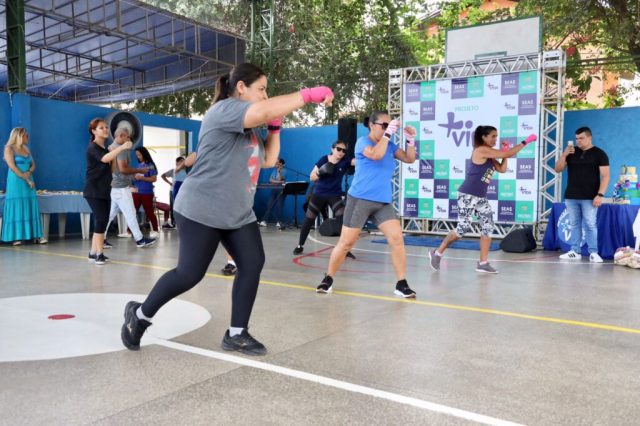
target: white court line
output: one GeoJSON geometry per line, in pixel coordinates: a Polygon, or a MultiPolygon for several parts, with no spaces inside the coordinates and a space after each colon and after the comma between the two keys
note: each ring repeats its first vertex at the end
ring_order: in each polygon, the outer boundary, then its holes
{"type": "MultiPolygon", "coordinates": [[[[520,260],[498,259],[491,259],[492,263],[502,262],[509,263],[523,263],[546,264],[578,265],[585,265],[587,262],[567,261],[563,261],[559,260],[555,261],[529,260],[520,260]]],[[[388,251],[365,249],[355,247],[350,250],[381,254],[392,254],[388,251]]],[[[478,261],[477,257],[459,257],[445,256],[447,257],[444,259],[459,260],[478,261]]],[[[334,247],[336,246],[333,244],[321,241],[310,235],[307,238],[319,244],[334,247]]],[[[421,255],[417,254],[406,253],[406,256],[411,257],[428,258],[428,254],[421,255]]],[[[597,264],[600,266],[613,266],[614,262],[605,262],[607,263],[597,264]]]]}
{"type": "Polygon", "coordinates": [[[430,411],[489,425],[512,426],[521,426],[520,424],[483,415],[439,404],[397,394],[330,378],[254,360],[204,349],[154,337],[152,342],[165,347],[237,364],[263,370],[344,390],[412,406],[430,411]]]}

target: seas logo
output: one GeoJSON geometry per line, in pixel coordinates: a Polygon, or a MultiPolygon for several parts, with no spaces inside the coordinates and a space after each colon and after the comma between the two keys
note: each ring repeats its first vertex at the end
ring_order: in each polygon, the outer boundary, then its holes
{"type": "Polygon", "coordinates": [[[507,102],[506,101],[504,105],[505,109],[510,110],[515,110],[516,108],[516,106],[511,104],[507,102]]]}
{"type": "Polygon", "coordinates": [[[468,148],[470,146],[473,123],[470,119],[465,122],[463,120],[455,121],[455,112],[447,112],[447,123],[438,124],[438,126],[447,129],[447,138],[452,137],[457,147],[459,147],[464,142],[468,148]]]}
{"type": "Polygon", "coordinates": [[[487,85],[487,88],[492,91],[495,91],[499,89],[499,86],[496,85],[489,82],[487,85]]]}
{"type": "Polygon", "coordinates": [[[435,191],[438,193],[447,192],[448,192],[448,190],[447,185],[436,185],[435,191]]]}
{"type": "Polygon", "coordinates": [[[505,214],[508,213],[513,213],[513,207],[511,206],[501,206],[500,209],[501,213],[505,214]]]}
{"type": "Polygon", "coordinates": [[[531,195],[532,193],[532,191],[524,187],[520,187],[520,193],[524,195],[531,195]]]}
{"type": "Polygon", "coordinates": [[[455,175],[456,174],[464,174],[464,170],[463,170],[458,167],[454,165],[452,168],[452,169],[455,175]]]}
{"type": "Polygon", "coordinates": [[[526,131],[532,131],[534,128],[528,124],[523,122],[521,125],[521,128],[526,131]]]}

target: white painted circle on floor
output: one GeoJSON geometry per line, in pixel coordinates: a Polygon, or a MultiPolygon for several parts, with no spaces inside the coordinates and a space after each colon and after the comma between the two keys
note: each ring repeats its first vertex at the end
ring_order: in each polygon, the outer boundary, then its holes
{"type": "MultiPolygon", "coordinates": [[[[124,319],[124,308],[127,302],[132,300],[143,301],[147,296],[135,294],[81,293],[79,294],[51,294],[0,299],[0,362],[38,360],[66,358],[106,353],[125,350],[120,338],[120,332],[124,319]]],[[[148,328],[142,340],[142,345],[153,343],[151,337],[170,339],[200,328],[210,320],[211,314],[200,305],[178,299],[174,299],[162,308],[155,317],[152,326],[148,328]]]]}

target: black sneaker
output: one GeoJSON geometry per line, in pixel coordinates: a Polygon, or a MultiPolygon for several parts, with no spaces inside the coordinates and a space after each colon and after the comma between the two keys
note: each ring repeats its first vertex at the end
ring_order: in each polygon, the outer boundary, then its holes
{"type": "Polygon", "coordinates": [[[107,257],[102,253],[95,255],[96,256],[94,260],[96,265],[103,265],[109,261],[109,258],[107,257]]]}
{"type": "Polygon", "coordinates": [[[140,340],[146,330],[152,323],[148,321],[138,318],[136,314],[137,309],[141,306],[141,303],[131,301],[125,306],[124,317],[125,320],[121,330],[121,339],[125,347],[130,350],[140,350],[140,340]]]}
{"type": "Polygon", "coordinates": [[[356,256],[352,254],[349,250],[349,252],[347,252],[346,257],[349,258],[353,259],[354,261],[356,258],[356,256]]]}
{"type": "Polygon", "coordinates": [[[405,298],[416,298],[416,294],[413,290],[412,291],[405,280],[404,279],[397,282],[394,294],[401,296],[405,298]]]}
{"type": "Polygon", "coordinates": [[[250,335],[245,328],[240,334],[231,337],[228,330],[226,331],[221,344],[222,349],[229,351],[238,351],[244,354],[253,356],[264,355],[267,353],[265,346],[250,335]]]}
{"type": "Polygon", "coordinates": [[[103,248],[106,249],[112,249],[113,247],[113,245],[105,239],[103,244],[103,248]]]}
{"type": "Polygon", "coordinates": [[[316,292],[319,293],[330,293],[332,292],[332,288],[333,280],[331,276],[325,274],[325,276],[322,281],[320,285],[317,287],[316,292]]]}
{"type": "Polygon", "coordinates": [[[88,260],[91,261],[95,261],[97,256],[96,254],[92,254],[90,251],[88,255],[88,260]]]}
{"type": "Polygon", "coordinates": [[[162,229],[166,229],[168,230],[175,229],[173,228],[175,227],[170,224],[166,223],[162,225],[162,229]]]}
{"type": "Polygon", "coordinates": [[[136,244],[138,248],[141,248],[153,245],[156,241],[156,239],[152,238],[146,238],[144,237],[137,241],[136,240],[136,244]]]}
{"type": "Polygon", "coordinates": [[[235,275],[237,271],[237,267],[234,265],[230,263],[228,263],[221,269],[221,273],[222,271],[223,275],[228,276],[235,275]]]}
{"type": "Polygon", "coordinates": [[[293,253],[294,255],[298,255],[302,253],[304,249],[303,246],[299,245],[294,248],[293,253]]]}

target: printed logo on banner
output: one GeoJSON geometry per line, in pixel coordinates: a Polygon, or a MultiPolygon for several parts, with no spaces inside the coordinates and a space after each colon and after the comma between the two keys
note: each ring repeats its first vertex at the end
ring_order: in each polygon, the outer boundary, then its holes
{"type": "Polygon", "coordinates": [[[405,102],[413,102],[420,101],[420,84],[418,83],[414,83],[410,84],[406,84],[405,87],[405,102]]]}
{"type": "Polygon", "coordinates": [[[429,101],[435,101],[436,89],[436,81],[428,81],[426,82],[422,82],[420,86],[420,102],[429,101]]]}
{"type": "Polygon", "coordinates": [[[435,120],[436,108],[435,101],[426,101],[420,103],[421,107],[420,108],[420,121],[430,121],[435,120]]]}
{"type": "Polygon", "coordinates": [[[525,115],[536,115],[537,109],[537,96],[534,92],[533,94],[525,94],[519,95],[518,106],[518,115],[522,116],[525,115]]]}
{"type": "Polygon", "coordinates": [[[434,182],[434,199],[449,199],[449,185],[450,181],[447,179],[435,179],[434,182]]]}
{"type": "Polygon", "coordinates": [[[434,199],[434,217],[439,218],[448,218],[449,212],[449,200],[436,199],[435,201],[434,199]]]}
{"type": "Polygon", "coordinates": [[[422,126],[422,133],[424,136],[433,135],[433,131],[430,129],[425,125],[426,126],[422,126]]]}
{"type": "Polygon", "coordinates": [[[422,218],[433,218],[433,200],[431,199],[420,199],[419,202],[419,207],[418,216],[422,218]]]}
{"type": "Polygon", "coordinates": [[[513,138],[517,137],[518,133],[518,116],[502,116],[500,119],[500,139],[507,138],[513,138]]]}
{"type": "MultiPolygon", "coordinates": [[[[447,139],[452,135],[455,144],[458,148],[464,141],[467,147],[470,147],[472,133],[473,121],[469,120],[465,122],[463,120],[455,121],[455,112],[447,112],[447,123],[441,123],[437,126],[447,129],[447,139]]],[[[478,110],[478,106],[471,105],[469,106],[459,106],[454,108],[457,110],[464,110],[468,109],[473,110],[478,110]]]]}
{"type": "Polygon", "coordinates": [[[410,121],[414,120],[416,121],[420,119],[420,103],[412,103],[410,104],[405,104],[405,114],[406,120],[410,121]]]}
{"type": "Polygon", "coordinates": [[[486,86],[488,90],[492,92],[495,91],[499,90],[501,88],[497,85],[492,83],[493,82],[488,82],[486,86]]]}
{"type": "Polygon", "coordinates": [[[460,166],[456,164],[454,164],[451,168],[450,175],[455,176],[463,176],[465,172],[463,168],[460,166]]]}
{"type": "Polygon", "coordinates": [[[468,85],[467,90],[469,98],[480,97],[484,97],[484,77],[470,77],[467,82],[468,85]]]}
{"type": "Polygon", "coordinates": [[[434,178],[437,179],[449,179],[449,166],[450,160],[435,160],[434,165],[434,178]]]}
{"type": "Polygon", "coordinates": [[[419,177],[419,164],[413,163],[405,166],[404,169],[403,178],[408,179],[418,179],[419,177]]]}
{"type": "Polygon", "coordinates": [[[464,179],[452,179],[448,182],[450,182],[449,187],[449,199],[453,200],[458,198],[458,191],[459,187],[463,184],[464,179]]]}
{"type": "Polygon", "coordinates": [[[521,196],[517,198],[523,198],[523,197],[527,198],[533,195],[533,191],[529,188],[526,187],[522,185],[521,184],[518,188],[518,195],[521,196]]]}
{"type": "Polygon", "coordinates": [[[519,127],[523,132],[529,132],[529,134],[535,130],[535,127],[528,122],[526,121],[521,117],[522,122],[521,120],[519,127]]]}
{"type": "Polygon", "coordinates": [[[433,198],[434,193],[433,189],[434,185],[434,181],[431,179],[427,179],[425,180],[421,179],[420,184],[419,194],[419,198],[423,199],[424,198],[433,198]]]}
{"type": "Polygon", "coordinates": [[[507,200],[515,200],[516,196],[516,180],[508,180],[504,179],[498,181],[498,198],[500,201],[507,200]]]}
{"type": "Polygon", "coordinates": [[[519,77],[517,73],[510,73],[508,74],[503,74],[501,77],[501,95],[505,95],[518,94],[518,87],[519,77]]]}
{"type": "Polygon", "coordinates": [[[404,195],[405,199],[408,198],[418,198],[419,192],[419,179],[405,179],[404,182],[404,195]]]}
{"type": "Polygon", "coordinates": [[[403,216],[410,217],[418,217],[418,201],[420,201],[416,198],[406,198],[404,199],[403,208],[403,216]]]}
{"type": "Polygon", "coordinates": [[[536,71],[528,71],[519,73],[519,87],[518,94],[533,94],[537,93],[538,89],[538,76],[536,71]]]}
{"type": "Polygon", "coordinates": [[[503,105],[504,109],[506,113],[515,113],[517,109],[517,105],[516,104],[512,102],[506,101],[503,105]]]}
{"type": "Polygon", "coordinates": [[[498,222],[515,222],[516,201],[498,201],[498,222]]]}
{"type": "Polygon", "coordinates": [[[534,179],[535,175],[535,164],[533,158],[518,158],[516,161],[516,179],[534,179]]]}
{"type": "Polygon", "coordinates": [[[417,144],[419,147],[419,160],[434,160],[435,156],[435,140],[422,140],[417,144]]]}
{"type": "Polygon", "coordinates": [[[433,179],[434,177],[434,161],[432,160],[419,160],[419,178],[422,179],[433,179]]]}
{"type": "Polygon", "coordinates": [[[457,219],[458,217],[458,204],[457,200],[449,200],[449,210],[448,208],[449,214],[449,219],[457,219]]]}
{"type": "MultiPolygon", "coordinates": [[[[517,154],[516,158],[520,159],[521,158],[531,158],[531,159],[535,158],[535,154],[536,142],[527,145],[521,150],[517,154]]],[[[525,140],[528,135],[526,136],[521,136],[517,139],[519,140],[525,140]]]]}
{"type": "Polygon", "coordinates": [[[534,218],[535,214],[534,209],[534,205],[533,201],[516,201],[516,211],[515,222],[527,222],[529,223],[534,222],[534,218]]]}
{"type": "Polygon", "coordinates": [[[495,179],[493,179],[489,184],[487,188],[487,196],[486,194],[487,199],[492,200],[497,200],[498,198],[498,187],[499,181],[495,179]]]}
{"type": "Polygon", "coordinates": [[[442,94],[448,94],[451,92],[447,88],[441,85],[439,85],[438,90],[439,93],[442,94]]]}
{"type": "Polygon", "coordinates": [[[467,79],[453,79],[451,82],[451,99],[460,99],[467,98],[467,79]]]}

